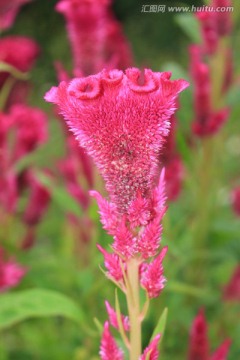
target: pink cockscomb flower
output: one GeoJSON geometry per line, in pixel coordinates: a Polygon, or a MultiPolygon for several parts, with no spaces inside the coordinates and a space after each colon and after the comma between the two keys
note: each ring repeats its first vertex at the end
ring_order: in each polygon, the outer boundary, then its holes
{"type": "Polygon", "coordinates": [[[145,349],[143,354],[140,358],[139,360],[158,360],[159,358],[159,353],[158,346],[161,335],[159,334],[157,334],[146,349],[145,349]]]}
{"type": "Polygon", "coordinates": [[[196,317],[193,322],[190,334],[190,343],[189,347],[188,360],[227,360],[227,358],[231,342],[231,340],[227,339],[222,343],[212,355],[210,355],[210,351],[208,337],[208,328],[203,309],[201,309],[196,317]]]}
{"type": "MultiPolygon", "coordinates": [[[[12,66],[18,70],[22,72],[28,72],[33,66],[38,56],[40,51],[39,47],[35,41],[27,37],[21,36],[16,36],[10,35],[12,36],[7,36],[1,39],[0,40],[0,61],[8,64],[12,66]]],[[[2,78],[2,73],[1,76],[2,78]]]]}
{"type": "Polygon", "coordinates": [[[6,0],[1,0],[0,3],[0,30],[5,30],[12,26],[16,16],[19,11],[20,7],[27,3],[31,1],[32,0],[10,0],[12,1],[6,0]]]}
{"type": "MultiPolygon", "coordinates": [[[[107,300],[106,302],[105,300],[105,305],[108,313],[110,324],[117,329],[119,329],[119,325],[116,312],[115,311],[110,305],[107,300]]],[[[121,320],[123,327],[125,331],[129,331],[130,326],[129,322],[129,318],[126,316],[121,315],[121,320]]]]}
{"type": "Polygon", "coordinates": [[[208,136],[216,134],[227,120],[229,116],[229,109],[225,108],[215,111],[213,109],[211,95],[212,91],[210,75],[209,67],[202,60],[202,56],[200,47],[196,45],[190,46],[191,64],[191,75],[193,80],[194,86],[194,100],[195,116],[195,120],[193,124],[193,130],[196,135],[200,137],[208,136]]]}
{"type": "Polygon", "coordinates": [[[233,11],[233,7],[231,7],[231,0],[212,0],[210,4],[210,8],[214,10],[212,11],[206,10],[195,13],[197,17],[200,22],[201,31],[204,42],[204,49],[205,53],[210,54],[214,54],[217,49],[220,38],[224,36],[229,35],[232,29],[232,19],[231,12],[233,11]],[[221,9],[221,11],[217,10],[221,9]]]}
{"type": "Polygon", "coordinates": [[[210,358],[210,360],[227,360],[230,347],[231,343],[231,341],[232,340],[228,339],[224,341],[219,347],[212,355],[210,358]]]}
{"type": "Polygon", "coordinates": [[[36,148],[47,140],[47,118],[45,113],[41,110],[37,108],[30,107],[26,105],[22,104],[18,104],[11,107],[9,114],[7,115],[12,122],[12,129],[15,133],[14,160],[18,159],[26,154],[35,150],[36,148]]]}
{"type": "Polygon", "coordinates": [[[100,71],[99,65],[102,66],[102,56],[104,49],[103,47],[106,36],[106,32],[105,28],[107,19],[109,0],[102,0],[97,2],[92,0],[85,0],[81,1],[77,0],[60,0],[56,6],[56,10],[64,15],[67,25],[67,30],[72,50],[74,63],[74,71],[75,75],[80,73],[87,75],[100,71]]]}
{"type": "Polygon", "coordinates": [[[240,264],[238,264],[234,270],[234,271],[227,285],[225,286],[223,294],[225,302],[226,301],[234,301],[239,302],[240,300],[240,264]]]}
{"type": "Polygon", "coordinates": [[[161,251],[159,255],[149,264],[144,264],[144,269],[141,274],[141,284],[143,288],[147,291],[149,298],[153,298],[158,297],[160,293],[163,289],[166,281],[165,277],[163,275],[163,269],[162,262],[165,256],[167,251],[167,247],[164,247],[161,251]]]}
{"type": "Polygon", "coordinates": [[[124,359],[122,350],[120,349],[119,348],[110,332],[109,327],[109,323],[105,321],[101,342],[100,351],[99,355],[100,353],[101,360],[122,360],[124,359]]]}
{"type": "Polygon", "coordinates": [[[188,360],[208,360],[209,358],[209,347],[207,331],[207,325],[205,317],[204,312],[203,310],[200,310],[198,314],[194,320],[191,328],[190,337],[190,344],[189,349],[188,360]]]}
{"type": "Polygon", "coordinates": [[[162,152],[160,155],[160,162],[165,169],[166,190],[167,198],[171,201],[175,201],[178,197],[180,193],[182,187],[182,183],[184,174],[184,169],[182,160],[180,156],[177,151],[176,142],[176,132],[177,120],[174,114],[170,119],[171,126],[170,131],[165,144],[162,152]]]}
{"type": "Polygon", "coordinates": [[[25,274],[27,270],[13,260],[11,260],[5,261],[3,257],[3,250],[4,249],[0,248],[0,292],[6,291],[7,290],[18,285],[25,274]]]}
{"type": "Polygon", "coordinates": [[[236,187],[232,192],[232,206],[234,211],[237,216],[240,216],[240,186],[236,187]]]}
{"type": "Polygon", "coordinates": [[[119,213],[126,213],[131,201],[136,198],[136,194],[140,191],[142,196],[147,197],[156,182],[158,171],[158,157],[163,141],[169,130],[169,119],[176,109],[176,99],[179,93],[189,85],[185,80],[170,81],[170,73],[155,73],[148,69],[142,73],[136,68],[126,69],[125,75],[122,71],[115,70],[108,72],[104,71],[94,76],[73,79],[69,84],[61,83],[58,88],[54,87],[46,94],[45,99],[50,102],[57,104],[81,146],[85,147],[96,163],[106,183],[106,187],[110,195],[111,201],[117,206],[119,213]]]}
{"type": "MultiPolygon", "coordinates": [[[[113,253],[109,253],[99,245],[97,245],[99,251],[103,254],[104,258],[104,264],[107,270],[108,270],[107,275],[110,279],[112,279],[117,282],[121,282],[123,279],[123,273],[121,265],[121,260],[117,254],[113,253]]],[[[122,265],[124,269],[124,264],[122,261],[122,264],[122,265]]]]}
{"type": "Polygon", "coordinates": [[[39,222],[46,211],[50,201],[51,196],[49,190],[39,182],[36,176],[31,172],[30,171],[27,177],[28,179],[28,185],[30,189],[30,194],[27,206],[25,210],[23,218],[25,223],[29,226],[33,226],[39,223],[39,222]]]}
{"type": "Polygon", "coordinates": [[[103,68],[109,69],[118,67],[123,69],[131,65],[132,59],[130,48],[122,31],[121,25],[115,18],[110,8],[111,0],[92,1],[94,0],[61,0],[57,3],[56,10],[64,15],[66,22],[68,34],[72,50],[74,63],[74,71],[75,76],[95,74],[103,68]]]}

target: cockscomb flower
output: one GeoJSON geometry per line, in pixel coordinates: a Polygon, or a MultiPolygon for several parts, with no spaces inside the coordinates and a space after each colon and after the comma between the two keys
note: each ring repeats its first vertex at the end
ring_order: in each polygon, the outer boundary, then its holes
{"type": "Polygon", "coordinates": [[[110,279],[112,279],[117,282],[121,282],[123,279],[123,272],[122,268],[123,266],[123,270],[125,268],[125,264],[124,263],[117,254],[113,253],[109,253],[98,244],[97,247],[99,251],[103,254],[104,258],[104,264],[107,270],[108,270],[107,275],[110,279]],[[121,260],[122,261],[122,267],[121,265],[121,260]]]}
{"type": "Polygon", "coordinates": [[[204,51],[208,54],[213,54],[217,49],[218,44],[220,38],[224,36],[229,35],[232,29],[231,8],[231,0],[213,0],[209,5],[213,10],[213,11],[204,10],[196,13],[196,17],[198,18],[200,22],[202,35],[204,42],[204,51]],[[217,9],[221,9],[221,11],[217,11],[217,9]],[[223,8],[226,8],[224,12],[223,8]]]}
{"type": "Polygon", "coordinates": [[[232,206],[234,211],[237,216],[240,216],[240,186],[236,187],[232,192],[232,206]]]}
{"type": "Polygon", "coordinates": [[[211,96],[212,91],[211,84],[209,68],[202,60],[201,50],[199,46],[195,45],[190,47],[191,65],[191,75],[193,80],[194,86],[194,100],[195,116],[195,120],[193,124],[193,130],[196,135],[200,137],[208,136],[213,135],[218,132],[223,125],[227,120],[229,116],[229,109],[227,108],[221,109],[217,111],[213,111],[211,96]]]}
{"type": "Polygon", "coordinates": [[[66,21],[68,34],[72,50],[74,63],[74,70],[73,72],[75,76],[85,76],[99,72],[103,68],[111,69],[116,67],[124,69],[132,64],[132,54],[129,46],[122,31],[121,25],[115,18],[110,8],[111,0],[102,0],[97,2],[92,0],[60,0],[56,6],[56,10],[64,15],[66,21]]]}
{"type": "Polygon", "coordinates": [[[62,82],[58,88],[54,87],[46,94],[45,99],[58,105],[62,114],[80,143],[94,159],[106,183],[106,187],[110,195],[111,202],[117,205],[119,213],[126,213],[131,202],[139,191],[143,197],[148,197],[151,190],[156,182],[158,171],[158,156],[161,149],[164,137],[169,133],[169,119],[176,109],[176,99],[179,93],[189,85],[185,80],[170,81],[170,73],[155,73],[148,69],[142,73],[136,68],[126,69],[125,75],[122,71],[114,70],[109,72],[103,71],[97,75],[84,78],[76,78],[68,84],[62,82]]]}
{"type": "Polygon", "coordinates": [[[161,221],[167,209],[165,205],[166,198],[165,193],[164,169],[161,174],[158,186],[152,189],[151,197],[147,199],[142,198],[142,196],[138,194],[138,198],[132,201],[129,207],[128,215],[119,216],[115,204],[107,201],[96,191],[91,191],[90,194],[96,198],[99,206],[101,219],[104,229],[106,229],[109,234],[113,236],[114,240],[112,247],[116,253],[121,255],[124,260],[134,257],[135,255],[140,254],[142,260],[153,257],[157,254],[160,244],[162,229],[161,221]]]}
{"type": "Polygon", "coordinates": [[[240,264],[238,264],[234,270],[230,280],[226,286],[225,286],[223,294],[225,302],[226,301],[234,301],[239,302],[240,300],[240,264]]]}
{"type": "Polygon", "coordinates": [[[230,347],[231,343],[231,341],[232,340],[228,339],[224,341],[214,353],[210,358],[210,360],[227,360],[230,347]]]}
{"type": "Polygon", "coordinates": [[[195,359],[204,360],[208,360],[209,358],[209,347],[207,331],[207,325],[203,310],[201,310],[198,314],[194,320],[191,328],[190,337],[190,343],[188,359],[191,360],[197,360],[195,359]]]}
{"type": "Polygon", "coordinates": [[[11,107],[10,111],[8,115],[6,115],[10,120],[12,124],[12,129],[15,134],[14,160],[16,160],[28,153],[36,149],[36,148],[47,140],[47,118],[45,114],[42,110],[22,104],[18,104],[11,107]]]}
{"type": "MultiPolygon", "coordinates": [[[[1,39],[0,40],[0,61],[8,64],[12,66],[18,70],[22,72],[28,72],[33,66],[36,60],[38,55],[39,55],[40,49],[37,43],[33,40],[27,37],[21,36],[16,36],[10,35],[12,36],[7,36],[1,39]]],[[[2,78],[2,73],[1,76],[2,78]]]]}
{"type": "Polygon", "coordinates": [[[227,339],[218,347],[212,355],[210,355],[210,351],[209,347],[207,323],[205,317],[203,309],[199,311],[199,312],[193,322],[190,335],[190,344],[189,349],[188,360],[227,360],[227,358],[231,342],[231,340],[227,339]]]}
{"type": "Polygon", "coordinates": [[[99,355],[100,353],[101,360],[122,360],[124,359],[122,350],[120,349],[119,348],[110,332],[109,327],[109,323],[105,321],[101,342],[100,351],[99,355]]]}
{"type": "Polygon", "coordinates": [[[108,8],[110,1],[108,0],[102,0],[97,2],[92,0],[60,0],[56,6],[56,10],[64,15],[67,25],[67,30],[72,50],[74,63],[74,70],[75,76],[80,73],[87,75],[97,72],[100,70],[99,66],[102,66],[102,56],[104,49],[103,48],[106,36],[106,29],[105,29],[107,18],[108,8]]]}
{"type": "Polygon", "coordinates": [[[165,256],[167,251],[167,247],[164,247],[161,251],[159,255],[149,264],[144,265],[144,271],[142,271],[141,276],[141,284],[143,288],[147,291],[149,298],[153,298],[158,297],[160,293],[163,289],[166,281],[165,277],[163,275],[163,269],[162,262],[165,256]]]}
{"type": "Polygon", "coordinates": [[[31,1],[32,0],[10,0],[12,1],[6,0],[1,0],[0,5],[0,30],[5,30],[12,26],[14,22],[16,16],[19,11],[20,7],[27,3],[31,1]]]}
{"type": "Polygon", "coordinates": [[[13,260],[4,261],[4,256],[3,258],[4,253],[2,248],[0,248],[0,292],[6,291],[7,290],[18,285],[25,274],[27,270],[13,260]]]}
{"type": "Polygon", "coordinates": [[[158,360],[159,358],[159,353],[158,346],[161,335],[159,334],[157,334],[146,349],[145,349],[143,354],[140,358],[139,360],[158,360]]]}
{"type": "Polygon", "coordinates": [[[166,191],[167,197],[169,201],[175,201],[179,195],[181,190],[184,173],[184,169],[182,160],[177,150],[176,143],[176,130],[177,120],[175,114],[170,118],[171,128],[165,144],[162,152],[160,155],[160,162],[165,169],[166,191]]]}
{"type": "Polygon", "coordinates": [[[49,190],[43,185],[39,182],[36,176],[33,172],[29,172],[28,177],[27,175],[28,185],[30,189],[30,194],[27,206],[24,213],[23,218],[25,223],[29,226],[33,226],[39,223],[39,222],[46,211],[50,201],[51,196],[49,190]]]}
{"type": "MultiPolygon", "coordinates": [[[[119,329],[119,326],[116,312],[115,311],[110,305],[107,300],[106,302],[105,300],[105,305],[108,313],[110,324],[117,329],[119,329]]],[[[125,331],[129,331],[130,326],[129,322],[129,318],[126,316],[121,315],[121,320],[123,327],[125,331]]]]}

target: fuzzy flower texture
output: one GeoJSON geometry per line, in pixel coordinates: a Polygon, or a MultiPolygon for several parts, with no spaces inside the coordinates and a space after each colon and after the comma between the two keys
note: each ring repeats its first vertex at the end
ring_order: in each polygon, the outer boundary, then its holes
{"type": "MultiPolygon", "coordinates": [[[[177,95],[189,85],[185,80],[170,80],[171,73],[167,72],[159,73],[146,69],[142,72],[136,68],[129,68],[124,72],[117,70],[104,70],[97,75],[74,79],[69,83],[61,82],[58,88],[54,87],[46,94],[45,99],[50,102],[57,104],[61,112],[80,144],[94,160],[105,181],[110,200],[106,200],[97,191],[91,191],[91,195],[95,197],[99,205],[101,221],[105,230],[113,237],[114,241],[112,246],[113,252],[109,253],[99,245],[99,249],[103,254],[108,277],[113,281],[126,293],[125,276],[128,272],[129,263],[133,260],[138,262],[139,276],[139,281],[149,298],[157,297],[163,289],[165,280],[163,273],[162,262],[167,251],[167,247],[162,248],[159,254],[159,249],[162,229],[161,222],[166,210],[166,205],[164,170],[159,177],[160,169],[159,156],[163,148],[170,126],[170,118],[176,110],[177,95]]],[[[122,359],[122,353],[112,339],[109,330],[109,323],[106,323],[101,345],[101,358],[105,360],[112,359],[112,353],[116,353],[115,359],[122,359]]],[[[157,345],[158,337],[153,344],[142,354],[142,360],[150,355],[150,359],[158,359],[157,351],[151,348],[157,345]]],[[[109,304],[107,305],[110,323],[113,327],[117,327],[116,318],[109,304]]],[[[122,326],[128,331],[127,319],[123,317],[122,326]]]]}

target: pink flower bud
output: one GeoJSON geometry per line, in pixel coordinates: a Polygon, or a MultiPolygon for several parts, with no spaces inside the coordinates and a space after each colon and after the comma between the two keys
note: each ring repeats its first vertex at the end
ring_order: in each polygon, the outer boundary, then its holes
{"type": "Polygon", "coordinates": [[[159,353],[158,346],[161,335],[159,334],[157,334],[146,349],[145,349],[143,354],[140,358],[139,360],[147,360],[145,359],[152,360],[158,360],[159,358],[159,353]]]}
{"type": "Polygon", "coordinates": [[[101,360],[122,360],[124,359],[122,350],[117,346],[116,342],[110,332],[109,327],[109,323],[105,321],[101,342],[100,351],[99,355],[100,353],[101,360]]]}

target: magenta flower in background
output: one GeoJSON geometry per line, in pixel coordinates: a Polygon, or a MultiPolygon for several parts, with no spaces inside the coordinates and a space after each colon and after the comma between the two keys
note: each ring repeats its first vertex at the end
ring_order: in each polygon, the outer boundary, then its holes
{"type": "MultiPolygon", "coordinates": [[[[8,65],[23,73],[27,73],[31,70],[40,52],[40,48],[35,41],[29,38],[21,36],[6,36],[0,40],[0,62],[3,62],[8,65]]],[[[13,105],[19,103],[26,103],[27,98],[31,87],[29,81],[16,79],[10,90],[9,96],[6,101],[5,108],[8,109],[13,105]]],[[[0,74],[0,89],[5,85],[7,80],[11,77],[13,78],[15,74],[11,74],[7,71],[2,71],[0,74]]]]}
{"type": "Polygon", "coordinates": [[[240,186],[238,187],[236,187],[232,192],[232,206],[234,211],[237,216],[240,216],[240,186]]]}
{"type": "Polygon", "coordinates": [[[214,9],[223,8],[225,7],[227,9],[224,11],[209,11],[209,10],[198,12],[196,15],[200,22],[202,35],[204,44],[203,47],[205,53],[210,55],[215,53],[217,49],[219,42],[220,38],[230,34],[232,29],[232,24],[231,13],[230,9],[228,10],[232,5],[230,0],[212,0],[208,6],[214,9]]]}
{"type": "Polygon", "coordinates": [[[225,108],[215,111],[213,108],[211,96],[212,90],[209,67],[202,60],[201,48],[195,44],[190,47],[191,65],[191,74],[194,85],[194,97],[195,119],[193,125],[193,130],[196,135],[200,137],[208,136],[213,135],[218,132],[227,120],[229,116],[229,109],[225,108]]]}
{"type": "Polygon", "coordinates": [[[15,161],[28,153],[33,151],[40,145],[47,141],[47,119],[46,115],[42,110],[22,104],[18,104],[11,107],[10,111],[8,115],[6,115],[10,120],[12,124],[12,130],[15,134],[15,142],[13,154],[13,160],[15,161]]]}
{"type": "Polygon", "coordinates": [[[31,1],[32,0],[0,0],[0,30],[6,30],[12,26],[17,15],[20,9],[20,7],[27,3],[31,1]]]}
{"type": "Polygon", "coordinates": [[[81,146],[85,147],[96,163],[106,183],[106,187],[110,195],[111,201],[117,206],[119,213],[125,213],[132,200],[136,198],[137,192],[140,192],[143,197],[148,197],[150,191],[157,182],[158,156],[162,147],[163,139],[167,136],[169,129],[169,119],[176,108],[175,102],[178,94],[187,86],[187,82],[183,80],[170,81],[170,73],[154,73],[146,69],[143,74],[137,69],[127,69],[126,74],[116,70],[108,72],[103,71],[95,76],[71,80],[70,84],[63,83],[57,88],[53,88],[46,95],[46,100],[57,104],[59,108],[78,140],[81,146]]]}
{"type": "Polygon", "coordinates": [[[46,211],[50,201],[51,196],[49,190],[39,182],[36,176],[33,172],[29,171],[28,172],[27,177],[27,181],[30,192],[30,193],[27,206],[24,213],[24,221],[29,227],[34,226],[39,223],[39,222],[46,211]]]}
{"type": "Polygon", "coordinates": [[[37,147],[45,142],[47,138],[47,118],[43,111],[37,108],[34,108],[19,104],[19,105],[12,106],[8,114],[0,114],[0,144],[1,148],[0,159],[0,200],[3,207],[8,213],[12,213],[15,209],[21,188],[21,179],[14,168],[16,162],[26,155],[34,151],[37,147]],[[9,138],[11,137],[13,144],[9,146],[9,138]]]}
{"type": "Polygon", "coordinates": [[[191,360],[208,360],[209,358],[209,346],[207,332],[207,324],[205,318],[204,312],[202,309],[198,314],[194,320],[191,328],[190,337],[189,352],[188,359],[191,360]]]}
{"type": "Polygon", "coordinates": [[[198,312],[198,314],[194,320],[191,328],[190,337],[188,360],[227,360],[227,358],[231,342],[229,339],[225,340],[214,353],[210,355],[209,343],[208,338],[208,328],[203,309],[198,312]]]}
{"type": "Polygon", "coordinates": [[[176,130],[177,120],[174,114],[170,119],[171,126],[169,134],[166,139],[166,142],[160,155],[160,160],[161,166],[165,167],[165,172],[166,192],[168,200],[173,201],[177,200],[177,199],[180,194],[182,187],[182,183],[184,175],[184,168],[182,160],[180,155],[177,150],[176,143],[176,130]]]}
{"type": "Polygon", "coordinates": [[[121,68],[125,68],[131,65],[132,59],[131,51],[122,31],[120,24],[118,23],[110,9],[111,0],[102,0],[98,1],[88,0],[60,0],[56,6],[56,10],[64,15],[66,21],[68,34],[73,55],[74,67],[74,76],[90,75],[98,72],[104,68],[113,68],[117,67],[121,68]]]}
{"type": "MultiPolygon", "coordinates": [[[[21,36],[16,36],[12,35],[10,36],[6,36],[0,39],[0,61],[9,64],[17,69],[22,72],[26,72],[30,71],[34,64],[38,56],[40,51],[39,47],[35,41],[27,37],[21,36]]],[[[1,83],[2,81],[3,75],[1,72],[1,83]]]]}
{"type": "Polygon", "coordinates": [[[27,270],[13,260],[7,260],[9,261],[4,260],[4,252],[2,248],[0,248],[0,292],[6,291],[7,290],[18,285],[25,274],[27,270]]]}
{"type": "Polygon", "coordinates": [[[225,301],[234,301],[239,302],[240,300],[240,264],[238,264],[234,270],[234,271],[228,283],[225,287],[223,292],[223,296],[225,301]]]}

